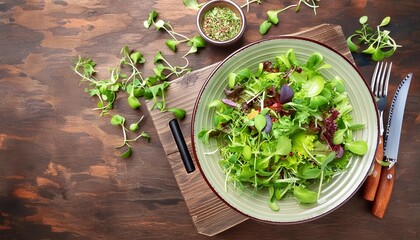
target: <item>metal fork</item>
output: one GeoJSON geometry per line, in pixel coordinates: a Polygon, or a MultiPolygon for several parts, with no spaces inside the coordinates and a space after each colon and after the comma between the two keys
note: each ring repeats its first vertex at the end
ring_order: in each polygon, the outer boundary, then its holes
{"type": "Polygon", "coordinates": [[[387,95],[389,82],[390,74],[392,67],[392,62],[388,63],[378,62],[375,68],[371,83],[371,89],[375,97],[377,102],[378,110],[380,117],[380,135],[382,138],[384,130],[383,117],[383,111],[385,110],[387,103],[387,95]]]}
{"type": "Polygon", "coordinates": [[[375,159],[373,167],[371,172],[369,176],[366,180],[364,185],[364,189],[363,196],[366,200],[373,201],[375,197],[377,188],[378,186],[382,168],[378,161],[382,161],[383,157],[383,134],[384,130],[383,113],[386,107],[387,103],[387,95],[390,76],[392,66],[392,62],[388,64],[389,63],[378,62],[376,66],[372,77],[371,86],[371,90],[376,99],[377,104],[378,108],[378,112],[380,117],[380,135],[378,147],[375,155],[375,159]]]}

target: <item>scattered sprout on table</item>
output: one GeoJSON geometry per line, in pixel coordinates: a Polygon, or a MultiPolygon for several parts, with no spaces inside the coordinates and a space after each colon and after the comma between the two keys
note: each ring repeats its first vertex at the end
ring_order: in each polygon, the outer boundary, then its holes
{"type": "Polygon", "coordinates": [[[374,61],[380,61],[387,57],[392,56],[398,47],[403,47],[397,44],[395,40],[390,36],[390,31],[386,30],[381,30],[381,27],[387,26],[391,22],[391,17],[388,16],[383,19],[380,24],[376,26],[376,30],[372,28],[367,24],[368,18],[367,16],[363,16],[358,20],[361,25],[361,29],[355,31],[355,33],[351,35],[347,39],[347,44],[352,52],[357,52],[361,50],[359,46],[363,44],[365,47],[361,53],[370,54],[374,61]],[[358,45],[355,44],[352,39],[355,37],[358,37],[358,45]]]}
{"type": "Polygon", "coordinates": [[[172,51],[176,52],[177,50],[176,46],[182,43],[186,43],[191,49],[182,57],[187,61],[186,56],[193,53],[197,52],[199,48],[203,48],[205,45],[205,41],[200,37],[202,36],[197,35],[191,38],[177,32],[175,32],[173,27],[170,23],[165,21],[161,19],[157,19],[158,13],[153,9],[149,14],[148,19],[144,21],[144,26],[147,28],[154,26],[156,30],[164,30],[170,35],[172,39],[167,40],[165,43],[172,51]]]}
{"type": "MultiPolygon", "coordinates": [[[[97,107],[93,110],[99,110],[101,116],[108,115],[110,111],[114,108],[114,103],[119,92],[126,92],[127,100],[127,104],[134,110],[141,108],[140,98],[151,99],[154,103],[151,110],[158,109],[162,112],[172,112],[175,117],[179,119],[185,118],[185,110],[178,108],[174,108],[166,109],[165,93],[170,84],[167,80],[172,74],[179,76],[190,71],[189,69],[173,66],[166,60],[160,52],[155,56],[154,62],[155,66],[153,69],[154,75],[145,78],[139,68],[146,62],[143,56],[139,51],[131,51],[128,46],[124,46],[120,52],[121,57],[116,66],[110,69],[110,78],[98,80],[95,76],[96,71],[95,69],[96,63],[90,58],[84,58],[79,56],[73,67],[74,72],[81,77],[81,83],[85,82],[89,85],[84,89],[90,96],[98,98],[97,107]],[[165,62],[166,66],[159,62],[165,62]]],[[[121,126],[123,133],[123,144],[117,148],[127,147],[126,151],[119,156],[125,158],[130,156],[132,152],[129,142],[137,141],[141,137],[150,140],[150,136],[144,131],[135,138],[128,139],[127,132],[135,132],[139,130],[139,124],[143,117],[138,122],[130,124],[129,129],[125,128],[125,118],[117,114],[111,118],[111,124],[121,126]]]]}
{"type": "Polygon", "coordinates": [[[300,8],[302,3],[313,10],[315,15],[317,15],[316,10],[319,6],[315,3],[319,1],[320,0],[299,0],[297,4],[295,4],[289,5],[281,9],[275,10],[271,10],[267,12],[267,20],[266,20],[260,25],[260,29],[259,31],[262,35],[266,34],[271,27],[273,25],[277,25],[279,22],[278,14],[291,8],[295,8],[295,12],[301,11],[300,10],[300,8]]]}
{"type": "Polygon", "coordinates": [[[197,10],[203,5],[205,4],[203,3],[200,4],[196,1],[198,0],[183,0],[184,5],[189,8],[196,10],[197,10]]]}
{"type": "Polygon", "coordinates": [[[121,148],[126,147],[126,151],[121,154],[120,157],[123,158],[127,158],[131,156],[132,152],[132,148],[129,143],[132,142],[136,141],[140,138],[144,138],[148,141],[150,141],[150,137],[147,133],[143,131],[136,137],[132,139],[128,139],[127,136],[127,132],[129,131],[136,132],[138,129],[138,125],[143,118],[144,116],[141,117],[139,121],[130,125],[130,129],[125,128],[125,119],[123,116],[116,114],[117,115],[113,115],[110,121],[112,125],[117,126],[121,126],[121,128],[123,132],[123,143],[119,146],[115,147],[118,149],[121,148]]]}

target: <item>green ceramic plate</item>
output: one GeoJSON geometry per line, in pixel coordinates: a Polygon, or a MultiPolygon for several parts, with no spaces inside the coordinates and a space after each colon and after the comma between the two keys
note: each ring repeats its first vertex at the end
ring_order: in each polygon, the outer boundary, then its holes
{"type": "Polygon", "coordinates": [[[218,65],[208,78],[201,91],[195,105],[192,124],[193,138],[193,150],[200,169],[208,184],[221,199],[238,211],[254,219],[275,223],[299,223],[317,218],[331,212],[343,204],[357,191],[364,181],[369,171],[373,161],[378,142],[378,117],[374,100],[368,86],[359,72],[347,59],[334,50],[320,43],[307,39],[291,37],[285,37],[260,41],[246,46],[235,52],[218,65]],[[354,109],[352,113],[355,123],[363,123],[367,126],[364,130],[355,132],[354,139],[364,139],[368,144],[370,150],[362,157],[352,157],[349,170],[335,178],[324,187],[318,203],[307,205],[299,205],[292,196],[278,202],[280,209],[277,213],[268,207],[268,197],[266,192],[253,193],[251,188],[243,190],[235,189],[232,184],[228,185],[228,191],[225,191],[225,175],[218,163],[219,154],[203,154],[214,151],[217,147],[216,141],[212,141],[208,144],[204,144],[198,139],[197,135],[200,130],[211,128],[214,110],[208,108],[208,104],[215,99],[220,99],[224,95],[223,90],[227,85],[227,77],[230,72],[234,72],[246,67],[256,72],[259,63],[267,60],[274,61],[277,55],[284,54],[289,48],[293,48],[299,60],[306,61],[311,54],[316,51],[322,54],[326,63],[330,64],[333,68],[321,70],[324,76],[331,79],[338,75],[345,80],[345,85],[352,105],[354,109]]]}

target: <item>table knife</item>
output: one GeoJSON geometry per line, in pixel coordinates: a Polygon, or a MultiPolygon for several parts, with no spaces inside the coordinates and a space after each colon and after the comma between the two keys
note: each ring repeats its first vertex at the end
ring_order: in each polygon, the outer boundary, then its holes
{"type": "Polygon", "coordinates": [[[380,179],[376,195],[371,212],[374,215],[379,218],[383,218],[391,196],[395,178],[395,164],[397,161],[400,138],[405,106],[406,101],[412,77],[412,73],[409,73],[399,85],[393,98],[390,109],[386,132],[384,140],[384,160],[389,166],[382,170],[380,179]]]}

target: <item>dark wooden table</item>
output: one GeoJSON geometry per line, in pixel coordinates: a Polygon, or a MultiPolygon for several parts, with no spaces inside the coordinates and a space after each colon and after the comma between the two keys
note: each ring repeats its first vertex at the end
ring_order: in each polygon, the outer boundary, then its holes
{"type": "MultiPolygon", "coordinates": [[[[197,233],[169,165],[155,129],[144,104],[139,112],[132,111],[122,100],[117,100],[115,112],[123,114],[131,121],[145,114],[142,128],[152,136],[152,142],[140,141],[134,144],[134,153],[131,159],[120,159],[114,147],[120,142],[120,130],[109,123],[109,118],[99,116],[97,112],[91,110],[97,103],[85,93],[71,67],[73,59],[79,55],[92,57],[98,64],[98,71],[105,72],[118,61],[120,49],[124,44],[142,52],[149,62],[159,49],[165,52],[173,62],[180,61],[177,57],[187,50],[180,47],[178,55],[172,54],[163,43],[169,37],[165,33],[143,28],[143,22],[152,9],[158,10],[160,18],[171,23],[177,31],[189,36],[196,35],[195,19],[196,11],[186,8],[180,0],[130,1],[81,1],[52,0],[22,1],[7,0],[0,3],[0,239],[201,239],[208,238],[197,233]]],[[[191,67],[196,70],[221,60],[234,50],[248,43],[271,36],[295,32],[304,28],[326,23],[341,25],[346,37],[359,27],[358,20],[361,15],[369,15],[369,23],[376,26],[386,15],[392,17],[389,29],[391,34],[402,47],[388,60],[394,63],[389,91],[394,92],[398,83],[409,71],[414,73],[405,113],[394,191],[384,219],[379,219],[370,214],[371,203],[362,199],[360,191],[341,207],[325,217],[305,224],[286,226],[271,225],[249,220],[213,237],[220,239],[419,239],[420,211],[419,145],[420,141],[420,85],[418,80],[420,60],[420,19],[418,13],[420,2],[416,0],[390,1],[370,0],[320,1],[316,17],[310,9],[303,7],[298,14],[290,10],[280,14],[280,24],[263,37],[258,32],[259,25],[266,17],[266,11],[281,8],[279,1],[269,0],[260,5],[252,4],[247,14],[247,30],[241,43],[228,48],[205,47],[197,54],[190,57],[191,67]]],[[[352,54],[364,77],[369,81],[375,65],[366,55],[352,54]]],[[[144,70],[146,74],[152,74],[150,62],[144,70]]],[[[284,1],[289,5],[298,1],[284,1]]],[[[240,5],[246,2],[237,0],[240,5]]]]}

